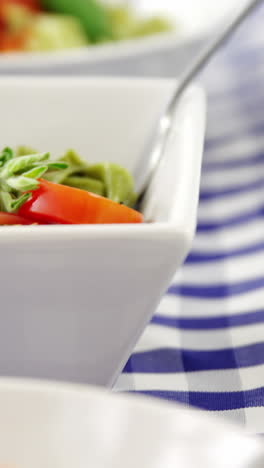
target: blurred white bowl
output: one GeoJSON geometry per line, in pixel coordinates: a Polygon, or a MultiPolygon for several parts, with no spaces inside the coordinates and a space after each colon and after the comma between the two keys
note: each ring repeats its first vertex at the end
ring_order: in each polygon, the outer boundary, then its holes
{"type": "Polygon", "coordinates": [[[143,14],[162,12],[175,19],[178,29],[173,33],[158,35],[146,38],[99,46],[61,52],[47,53],[27,53],[0,55],[0,74],[11,73],[73,74],[116,75],[174,77],[185,65],[197,51],[205,39],[220,23],[233,6],[240,5],[240,0],[221,0],[221,2],[213,2],[209,0],[134,0],[130,2],[143,14]]]}
{"type": "Polygon", "coordinates": [[[240,429],[208,416],[204,413],[156,400],[125,395],[116,395],[94,388],[33,381],[6,380],[0,379],[0,466],[14,468],[142,468],[263,468],[264,456],[262,441],[245,435],[240,429]]]}
{"type": "MultiPolygon", "coordinates": [[[[146,196],[145,211],[154,223],[138,225],[107,225],[2,227],[0,234],[0,252],[2,275],[0,286],[1,303],[0,314],[0,374],[61,378],[105,385],[111,385],[118,375],[177,269],[190,249],[195,229],[205,122],[205,98],[200,88],[192,87],[180,103],[175,118],[175,131],[168,146],[165,162],[160,168],[146,196]]],[[[157,80],[29,78],[0,78],[1,123],[1,145],[28,144],[40,150],[50,150],[55,156],[72,147],[90,161],[110,161],[120,163],[132,172],[141,156],[152,130],[174,87],[176,82],[157,80]]]]}

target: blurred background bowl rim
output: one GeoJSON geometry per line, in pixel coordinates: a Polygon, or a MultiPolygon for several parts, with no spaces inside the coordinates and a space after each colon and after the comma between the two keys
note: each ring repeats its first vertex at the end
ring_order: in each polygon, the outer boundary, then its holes
{"type": "Polygon", "coordinates": [[[205,28],[204,32],[198,32],[184,36],[174,32],[158,34],[146,37],[99,45],[88,46],[80,48],[75,48],[49,52],[28,52],[8,53],[0,55],[0,70],[3,69],[21,68],[25,69],[37,66],[44,68],[51,66],[56,66],[74,64],[84,64],[101,63],[106,61],[110,62],[113,60],[120,60],[137,56],[139,57],[148,54],[152,55],[156,52],[187,46],[193,42],[203,40],[210,32],[210,28],[205,28]]]}

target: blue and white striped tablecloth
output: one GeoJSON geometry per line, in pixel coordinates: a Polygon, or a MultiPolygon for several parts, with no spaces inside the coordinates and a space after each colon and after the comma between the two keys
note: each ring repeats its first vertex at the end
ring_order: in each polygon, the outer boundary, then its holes
{"type": "Polygon", "coordinates": [[[264,10],[260,9],[239,31],[231,42],[211,63],[201,78],[208,92],[209,98],[208,125],[201,185],[197,232],[192,251],[163,299],[152,321],[146,329],[117,383],[116,390],[140,392],[185,403],[228,418],[244,424],[249,432],[264,433],[264,31],[264,10]]]}

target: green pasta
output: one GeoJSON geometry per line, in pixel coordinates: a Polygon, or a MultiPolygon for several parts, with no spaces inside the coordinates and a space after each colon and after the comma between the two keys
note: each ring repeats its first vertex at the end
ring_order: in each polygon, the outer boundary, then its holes
{"type": "MultiPolygon", "coordinates": [[[[137,196],[134,191],[134,182],[132,177],[126,169],[114,163],[105,162],[93,164],[85,162],[73,149],[68,149],[65,154],[56,160],[54,170],[52,170],[52,162],[49,162],[49,169],[42,177],[51,182],[57,183],[88,191],[107,198],[130,207],[134,206],[137,200],[137,196]],[[59,162],[66,165],[65,169],[56,170],[59,162]]],[[[21,146],[16,151],[16,155],[25,155],[30,148],[26,146],[21,146]]],[[[36,154],[36,151],[31,149],[31,154],[36,154]]]]}
{"type": "Polygon", "coordinates": [[[101,196],[105,196],[105,189],[104,184],[100,181],[89,177],[81,176],[69,176],[71,177],[67,177],[63,180],[63,184],[72,187],[77,188],[91,192],[101,196]]]}

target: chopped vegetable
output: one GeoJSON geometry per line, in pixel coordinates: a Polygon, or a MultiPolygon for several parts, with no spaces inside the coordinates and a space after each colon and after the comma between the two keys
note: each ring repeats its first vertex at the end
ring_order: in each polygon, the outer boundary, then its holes
{"type": "Polygon", "coordinates": [[[28,51],[49,51],[70,48],[82,47],[88,44],[88,40],[80,22],[75,18],[70,16],[55,14],[39,14],[32,23],[24,42],[24,49],[28,51]]]}
{"type": "Polygon", "coordinates": [[[3,19],[6,25],[6,33],[14,33],[24,31],[30,24],[33,20],[35,15],[35,11],[22,4],[14,2],[15,3],[7,3],[5,7],[2,12],[3,19]]]}
{"type": "Polygon", "coordinates": [[[107,6],[108,15],[111,26],[113,33],[114,38],[118,40],[126,39],[150,35],[158,33],[166,32],[170,31],[174,29],[174,25],[168,18],[159,16],[155,16],[148,18],[139,18],[131,7],[125,6],[107,6]]]}
{"type": "Polygon", "coordinates": [[[130,7],[126,6],[107,6],[107,12],[112,31],[113,31],[113,35],[116,40],[120,40],[125,39],[132,36],[135,28],[138,22],[136,16],[134,12],[130,7]]]}
{"type": "Polygon", "coordinates": [[[39,9],[39,2],[36,0],[1,0],[0,3],[0,18],[4,23],[8,20],[9,16],[12,16],[13,12],[19,12],[18,15],[22,14],[23,15],[27,13],[25,12],[34,12],[36,13],[39,9]]]}
{"type": "Polygon", "coordinates": [[[35,18],[39,9],[39,3],[35,0],[0,0],[0,51],[5,52],[9,52],[19,50],[24,50],[28,31],[35,18]]]}
{"type": "Polygon", "coordinates": [[[147,18],[141,18],[132,7],[110,5],[98,0],[0,0],[0,51],[4,52],[21,51],[48,51],[83,47],[89,44],[98,44],[103,42],[124,40],[172,30],[174,26],[168,19],[158,16],[147,18]]]}
{"type": "Polygon", "coordinates": [[[34,190],[30,199],[25,202],[18,211],[19,215],[37,222],[46,223],[73,224],[101,224],[124,223],[141,223],[143,219],[142,214],[130,208],[103,197],[78,189],[61,185],[46,181],[40,180],[38,189],[34,190]]]}
{"type": "Polygon", "coordinates": [[[20,33],[9,33],[5,32],[0,35],[0,52],[12,52],[23,49],[25,40],[25,35],[20,33]]]}
{"type": "Polygon", "coordinates": [[[94,0],[42,0],[42,4],[44,8],[57,13],[71,15],[77,18],[81,23],[85,29],[87,35],[91,41],[96,42],[104,38],[112,38],[112,33],[106,10],[101,2],[94,0]]]}
{"type": "Polygon", "coordinates": [[[141,37],[151,35],[158,33],[162,33],[171,31],[175,28],[174,27],[173,23],[168,20],[167,18],[159,16],[154,16],[154,17],[143,19],[136,25],[133,31],[133,37],[141,37]]]}
{"type": "Polygon", "coordinates": [[[37,151],[34,149],[28,146],[24,146],[22,145],[18,147],[15,152],[15,156],[23,156],[31,154],[37,154],[37,151]]]}
{"type": "Polygon", "coordinates": [[[15,216],[21,217],[20,222],[14,218],[3,218],[2,224],[30,224],[34,223],[45,224],[75,224],[140,223],[144,220],[139,212],[131,208],[135,204],[136,198],[133,187],[133,179],[125,169],[113,163],[105,163],[90,165],[84,161],[72,150],[67,151],[59,160],[50,161],[50,153],[38,153],[25,145],[14,151],[7,146],[0,154],[0,212],[15,216]]]}

